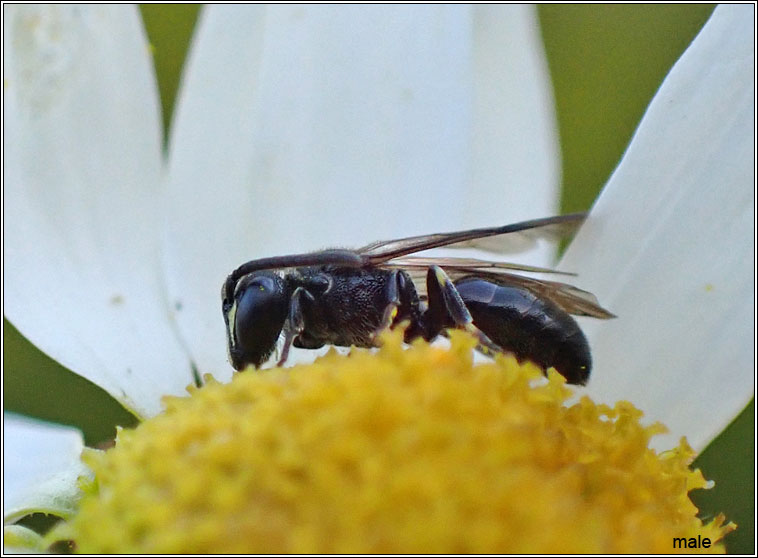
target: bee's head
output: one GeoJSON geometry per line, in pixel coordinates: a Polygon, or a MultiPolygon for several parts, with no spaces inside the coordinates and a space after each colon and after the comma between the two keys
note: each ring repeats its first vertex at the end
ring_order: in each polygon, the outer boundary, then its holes
{"type": "Polygon", "coordinates": [[[269,271],[259,271],[244,276],[234,283],[226,282],[222,291],[222,309],[226,325],[229,357],[232,365],[236,370],[241,370],[250,365],[258,367],[267,360],[274,350],[288,313],[289,297],[285,281],[276,273],[269,271]]]}

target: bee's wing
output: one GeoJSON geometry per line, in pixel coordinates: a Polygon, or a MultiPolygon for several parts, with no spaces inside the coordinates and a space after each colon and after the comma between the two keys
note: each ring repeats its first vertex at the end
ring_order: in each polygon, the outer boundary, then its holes
{"type": "Polygon", "coordinates": [[[437,265],[443,268],[453,281],[466,276],[477,276],[498,283],[523,288],[544,299],[550,300],[570,314],[605,319],[614,318],[615,315],[601,307],[596,297],[591,293],[565,283],[527,277],[510,273],[509,270],[533,271],[557,273],[561,272],[528,266],[478,260],[454,258],[415,258],[410,257],[391,261],[381,267],[397,267],[406,270],[413,280],[422,299],[426,299],[426,273],[430,265],[437,265]]]}
{"type": "Polygon", "coordinates": [[[497,274],[492,277],[500,283],[524,288],[538,296],[552,301],[569,314],[605,319],[615,318],[616,316],[602,307],[596,297],[591,293],[569,284],[532,278],[508,273],[497,274]]]}
{"type": "Polygon", "coordinates": [[[448,233],[440,233],[372,243],[356,251],[368,264],[377,265],[413,253],[439,247],[459,247],[474,248],[497,253],[511,253],[525,250],[530,247],[539,239],[557,239],[568,235],[576,231],[587,216],[583,212],[567,215],[531,220],[499,227],[484,228],[448,233]]]}
{"type": "Polygon", "coordinates": [[[505,270],[555,274],[571,276],[576,276],[576,273],[529,265],[506,262],[501,262],[472,258],[406,256],[393,259],[378,266],[385,268],[427,268],[432,265],[436,265],[449,269],[453,268],[462,272],[475,273],[485,271],[497,274],[505,270]]]}

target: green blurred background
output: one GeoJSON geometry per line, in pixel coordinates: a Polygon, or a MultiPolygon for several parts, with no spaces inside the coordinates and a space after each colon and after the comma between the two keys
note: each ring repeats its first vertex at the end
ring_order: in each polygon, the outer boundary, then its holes
{"type": "MultiPolygon", "coordinates": [[[[549,66],[554,86],[561,141],[564,190],[561,209],[566,212],[588,209],[621,157],[643,113],[665,75],[711,15],[713,5],[541,5],[538,10],[549,66]]],[[[135,421],[109,396],[93,384],[67,371],[38,351],[4,319],[4,403],[7,410],[75,426],[82,430],[89,445],[113,437],[115,424],[132,425],[135,421]]],[[[717,486],[714,490],[693,492],[693,499],[706,519],[723,510],[740,528],[726,538],[728,552],[754,554],[754,468],[755,414],[753,402],[695,462],[717,486]]],[[[182,66],[200,8],[196,5],[148,5],[140,6],[152,47],[164,113],[164,126],[169,129],[182,66]]]]}

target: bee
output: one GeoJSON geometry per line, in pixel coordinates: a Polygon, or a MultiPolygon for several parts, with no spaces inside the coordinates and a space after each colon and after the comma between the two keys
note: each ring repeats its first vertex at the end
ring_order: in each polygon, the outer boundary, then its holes
{"type": "Polygon", "coordinates": [[[486,354],[511,353],[520,361],[532,361],[545,371],[552,366],[572,384],[585,384],[591,371],[591,356],[588,341],[571,314],[606,319],[615,316],[601,307],[593,294],[565,283],[530,278],[513,272],[567,273],[538,267],[469,258],[413,256],[418,252],[440,247],[469,247],[492,251],[511,250],[514,241],[558,238],[574,231],[585,220],[585,213],[530,220],[498,227],[417,236],[373,243],[356,250],[336,249],[253,260],[239,266],[228,277],[222,286],[222,310],[225,321],[230,362],[237,371],[250,366],[259,367],[271,357],[281,336],[284,340],[277,366],[285,364],[291,347],[314,349],[327,345],[373,347],[381,331],[406,322],[405,342],[420,338],[430,341],[453,327],[467,330],[477,338],[479,350],[486,354]]]}

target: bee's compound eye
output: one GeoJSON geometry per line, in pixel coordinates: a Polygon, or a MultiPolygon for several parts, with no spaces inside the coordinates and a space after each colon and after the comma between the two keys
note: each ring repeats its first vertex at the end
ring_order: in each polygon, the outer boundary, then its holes
{"type": "Polygon", "coordinates": [[[272,352],[283,326],[288,311],[288,300],[284,283],[278,276],[256,276],[245,286],[242,292],[238,297],[235,317],[235,335],[238,349],[244,356],[245,364],[260,365],[272,352]]]}

